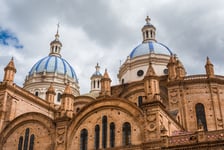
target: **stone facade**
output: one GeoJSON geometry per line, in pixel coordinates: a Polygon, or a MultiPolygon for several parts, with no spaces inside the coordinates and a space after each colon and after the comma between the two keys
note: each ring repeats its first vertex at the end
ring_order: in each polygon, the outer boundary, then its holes
{"type": "MultiPolygon", "coordinates": [[[[120,69],[118,77],[121,82],[117,85],[112,86],[108,70],[101,76],[98,64],[97,65],[95,76],[91,78],[91,82],[97,79],[96,84],[100,80],[100,86],[95,90],[92,84],[90,93],[78,95],[79,91],[74,93],[74,88],[72,84],[67,83],[61,96],[61,100],[58,104],[54,102],[56,94],[54,83],[49,83],[49,87],[43,86],[46,90],[46,98],[39,97],[30,91],[16,85],[14,81],[16,70],[13,58],[5,68],[5,75],[2,82],[0,82],[0,150],[74,150],[94,150],[98,149],[123,150],[170,149],[168,150],[181,149],[223,149],[224,143],[224,109],[224,76],[219,75],[215,75],[212,62],[207,58],[205,65],[205,74],[199,75],[187,75],[182,64],[175,55],[155,54],[150,53],[137,56],[132,58],[129,56],[120,69]],[[160,74],[166,62],[165,68],[167,72],[160,74]]],[[[143,29],[144,37],[143,42],[155,42],[155,27],[149,23],[149,18],[147,18],[147,23],[143,29]],[[148,35],[152,28],[152,37],[148,37],[148,35]]]]}

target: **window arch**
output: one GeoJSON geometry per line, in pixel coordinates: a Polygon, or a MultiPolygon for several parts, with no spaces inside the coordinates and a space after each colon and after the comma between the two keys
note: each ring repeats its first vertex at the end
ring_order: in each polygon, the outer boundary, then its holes
{"type": "Polygon", "coordinates": [[[102,121],[102,148],[106,148],[107,144],[107,117],[105,116],[103,116],[102,121]]]}
{"type": "Polygon", "coordinates": [[[95,150],[98,150],[99,149],[100,135],[100,129],[99,125],[96,125],[95,128],[95,138],[94,136],[95,143],[94,141],[95,145],[95,150]]]}
{"type": "Polygon", "coordinates": [[[149,36],[149,34],[147,30],[146,32],[146,38],[150,37],[149,36]]]}
{"type": "Polygon", "coordinates": [[[23,136],[20,136],[19,140],[18,149],[18,150],[22,150],[23,140],[23,136]]]}
{"type": "Polygon", "coordinates": [[[32,133],[30,137],[30,130],[29,128],[26,128],[24,137],[22,136],[20,136],[18,146],[18,150],[28,150],[28,146],[29,146],[29,150],[33,150],[35,137],[34,134],[33,135],[32,133]]]}
{"type": "Polygon", "coordinates": [[[76,112],[79,112],[80,110],[79,106],[77,109],[76,107],[76,112]]]}
{"type": "Polygon", "coordinates": [[[96,85],[96,81],[94,79],[93,83],[93,87],[94,89],[96,85]]]}
{"type": "Polygon", "coordinates": [[[204,128],[205,131],[207,131],[206,114],[205,116],[205,114],[204,105],[200,103],[198,103],[198,105],[197,103],[195,107],[196,111],[197,124],[199,127],[199,124],[202,124],[204,128]]]}
{"type": "Polygon", "coordinates": [[[39,92],[37,90],[35,93],[35,96],[39,96],[39,92]]]}
{"type": "Polygon", "coordinates": [[[33,133],[30,137],[30,141],[29,150],[33,150],[35,137],[33,133]]]}
{"type": "Polygon", "coordinates": [[[139,96],[138,99],[138,106],[141,106],[142,104],[142,96],[139,96]]]}
{"type": "Polygon", "coordinates": [[[153,37],[153,33],[151,29],[150,31],[151,39],[153,37]]]}
{"type": "Polygon", "coordinates": [[[112,123],[110,123],[110,146],[111,148],[115,147],[115,125],[112,121],[112,123]]]}
{"type": "Polygon", "coordinates": [[[80,150],[87,150],[88,140],[88,133],[87,129],[83,129],[81,130],[80,139],[80,150]]]}
{"type": "Polygon", "coordinates": [[[61,100],[61,93],[58,93],[57,96],[57,102],[60,102],[61,100]]]}
{"type": "Polygon", "coordinates": [[[100,88],[100,81],[98,79],[97,84],[97,88],[100,88]]]}
{"type": "Polygon", "coordinates": [[[122,131],[123,133],[123,145],[126,146],[131,144],[131,126],[129,122],[125,122],[123,125],[122,131]]]}

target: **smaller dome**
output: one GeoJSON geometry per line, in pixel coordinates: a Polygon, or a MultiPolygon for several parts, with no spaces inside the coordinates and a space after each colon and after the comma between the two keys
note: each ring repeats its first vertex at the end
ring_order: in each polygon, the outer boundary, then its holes
{"type": "Polygon", "coordinates": [[[43,58],[36,63],[32,68],[29,73],[29,75],[33,75],[35,73],[33,72],[40,73],[44,73],[42,72],[51,73],[56,73],[66,75],[66,74],[70,77],[74,79],[77,83],[78,81],[76,74],[74,70],[68,62],[64,59],[60,57],[52,55],[50,55],[48,56],[43,58]]]}
{"type": "Polygon", "coordinates": [[[92,74],[91,78],[96,77],[101,77],[102,75],[100,72],[100,67],[98,63],[97,63],[96,67],[95,65],[96,71],[92,74]]]}
{"type": "Polygon", "coordinates": [[[131,57],[129,58],[132,58],[143,55],[147,54],[152,53],[160,54],[171,55],[173,54],[171,50],[168,47],[161,43],[153,41],[148,41],[150,42],[144,42],[136,47],[136,48],[133,49],[129,56],[131,57]]]}

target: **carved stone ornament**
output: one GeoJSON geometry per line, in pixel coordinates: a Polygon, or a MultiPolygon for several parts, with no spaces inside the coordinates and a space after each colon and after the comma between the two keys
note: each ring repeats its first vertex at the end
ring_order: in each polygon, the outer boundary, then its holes
{"type": "Polygon", "coordinates": [[[177,104],[178,103],[178,99],[176,98],[172,98],[174,99],[171,99],[170,103],[171,101],[171,104],[177,104]]]}
{"type": "Polygon", "coordinates": [[[152,132],[156,130],[156,127],[155,123],[150,123],[147,127],[147,129],[146,127],[147,131],[152,132]]]}
{"type": "Polygon", "coordinates": [[[150,122],[152,122],[156,120],[156,115],[154,114],[151,115],[150,114],[148,118],[147,116],[147,121],[150,122]]]}
{"type": "Polygon", "coordinates": [[[63,128],[58,128],[57,131],[57,144],[63,144],[65,139],[65,127],[61,127],[63,128]]]}

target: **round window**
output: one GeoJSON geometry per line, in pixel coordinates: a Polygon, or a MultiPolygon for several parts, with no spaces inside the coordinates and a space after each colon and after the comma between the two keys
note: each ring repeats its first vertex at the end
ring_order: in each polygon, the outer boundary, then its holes
{"type": "Polygon", "coordinates": [[[168,69],[165,69],[163,70],[164,74],[168,74],[168,69]]]}
{"type": "Polygon", "coordinates": [[[137,72],[137,76],[139,76],[139,77],[143,75],[144,73],[144,71],[142,70],[138,70],[137,72]]]}

